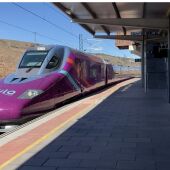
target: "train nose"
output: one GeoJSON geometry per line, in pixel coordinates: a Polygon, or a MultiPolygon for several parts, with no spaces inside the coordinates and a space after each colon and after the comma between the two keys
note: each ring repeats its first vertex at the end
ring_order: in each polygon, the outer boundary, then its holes
{"type": "Polygon", "coordinates": [[[9,103],[3,104],[5,103],[0,103],[0,120],[9,120],[7,121],[13,120],[19,118],[21,114],[20,111],[21,110],[20,107],[19,107],[14,103],[9,103]]]}

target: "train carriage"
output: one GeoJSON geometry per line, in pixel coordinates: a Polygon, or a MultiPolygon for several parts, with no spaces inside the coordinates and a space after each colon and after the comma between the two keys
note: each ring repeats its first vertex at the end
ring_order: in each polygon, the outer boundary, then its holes
{"type": "Polygon", "coordinates": [[[36,46],[38,47],[29,48],[24,54],[21,58],[17,66],[16,72],[9,75],[0,81],[0,120],[3,121],[16,120],[28,115],[33,115],[37,112],[43,111],[54,107],[56,104],[83,93],[85,93],[112,82],[113,76],[113,71],[112,66],[105,61],[97,57],[74,50],[68,47],[62,46],[36,46]]]}

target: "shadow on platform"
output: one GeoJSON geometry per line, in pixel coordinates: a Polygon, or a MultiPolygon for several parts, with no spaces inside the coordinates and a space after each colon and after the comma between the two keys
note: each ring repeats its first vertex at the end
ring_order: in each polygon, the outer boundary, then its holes
{"type": "Polygon", "coordinates": [[[22,165],[19,169],[22,170],[67,170],[170,170],[170,104],[167,103],[167,96],[165,90],[149,90],[147,94],[145,94],[140,81],[126,86],[114,93],[75,124],[58,137],[38,153],[22,165]]]}

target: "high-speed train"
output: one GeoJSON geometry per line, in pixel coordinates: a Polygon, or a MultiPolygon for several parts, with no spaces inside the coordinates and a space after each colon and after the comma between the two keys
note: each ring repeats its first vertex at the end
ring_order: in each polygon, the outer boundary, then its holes
{"type": "Polygon", "coordinates": [[[39,46],[30,48],[24,53],[19,62],[15,73],[11,74],[0,80],[0,121],[10,121],[19,119],[25,116],[32,115],[38,112],[46,110],[53,108],[56,104],[64,101],[75,96],[88,92],[97,88],[105,85],[113,81],[114,77],[114,72],[111,64],[109,64],[105,61],[97,57],[88,55],[83,53],[64,46],[56,46],[39,46]]]}

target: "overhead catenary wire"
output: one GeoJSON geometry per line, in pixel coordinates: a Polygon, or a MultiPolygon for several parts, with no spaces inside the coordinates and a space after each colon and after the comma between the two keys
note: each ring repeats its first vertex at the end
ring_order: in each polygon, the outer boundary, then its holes
{"type": "Polygon", "coordinates": [[[18,29],[32,34],[35,35],[36,32],[36,35],[43,37],[47,39],[48,39],[52,40],[56,42],[57,41],[61,43],[61,44],[65,44],[70,45],[66,43],[58,40],[54,38],[50,37],[47,35],[41,33],[26,29],[26,28],[13,24],[7,22],[1,19],[0,18],[0,23],[7,25],[11,27],[16,28],[18,29]]]}
{"type": "Polygon", "coordinates": [[[34,33],[34,32],[22,27],[9,23],[0,19],[0,22],[4,24],[9,26],[14,27],[23,31],[27,32],[34,33]]]}
{"type": "Polygon", "coordinates": [[[11,3],[18,7],[27,12],[40,19],[44,21],[58,29],[64,32],[69,34],[77,39],[78,39],[78,36],[68,31],[62,27],[61,27],[58,25],[46,19],[34,12],[30,10],[29,10],[22,6],[16,3],[11,3]]]}
{"type": "MultiPolygon", "coordinates": [[[[58,11],[55,9],[54,10],[54,6],[51,4],[43,2],[45,3],[42,4],[45,4],[43,5],[47,7],[54,12],[62,17],[68,21],[70,21],[69,17],[65,16],[67,15],[62,14],[58,11]]],[[[92,45],[90,44],[86,41],[87,44],[92,45]]],[[[72,22],[72,24],[73,24],[73,23],[72,22]]],[[[71,28],[71,30],[72,30],[72,29],[71,28]]],[[[79,36],[78,37],[79,39],[79,36]]]]}
{"type": "MultiPolygon", "coordinates": [[[[51,25],[60,30],[66,33],[67,33],[77,39],[79,39],[79,36],[74,34],[73,33],[54,23],[45,18],[30,10],[22,6],[17,3],[11,3],[18,7],[27,12],[28,13],[29,13],[38,18],[44,21],[45,22],[46,22],[51,25]]],[[[91,45],[91,43],[90,43],[85,40],[84,41],[85,43],[89,45],[91,45]]],[[[57,12],[51,7],[48,3],[48,7],[54,11],[57,12]]],[[[63,16],[67,19],[69,18],[67,18],[63,15],[61,16],[63,16]]]]}
{"type": "MultiPolygon", "coordinates": [[[[44,1],[44,5],[55,12],[56,13],[63,17],[68,21],[70,21],[69,17],[66,16],[66,15],[59,13],[56,9],[55,10],[53,6],[48,3],[45,3],[44,1]]],[[[89,43],[86,39],[83,39],[83,42],[91,46],[93,44],[89,43]]]]}

